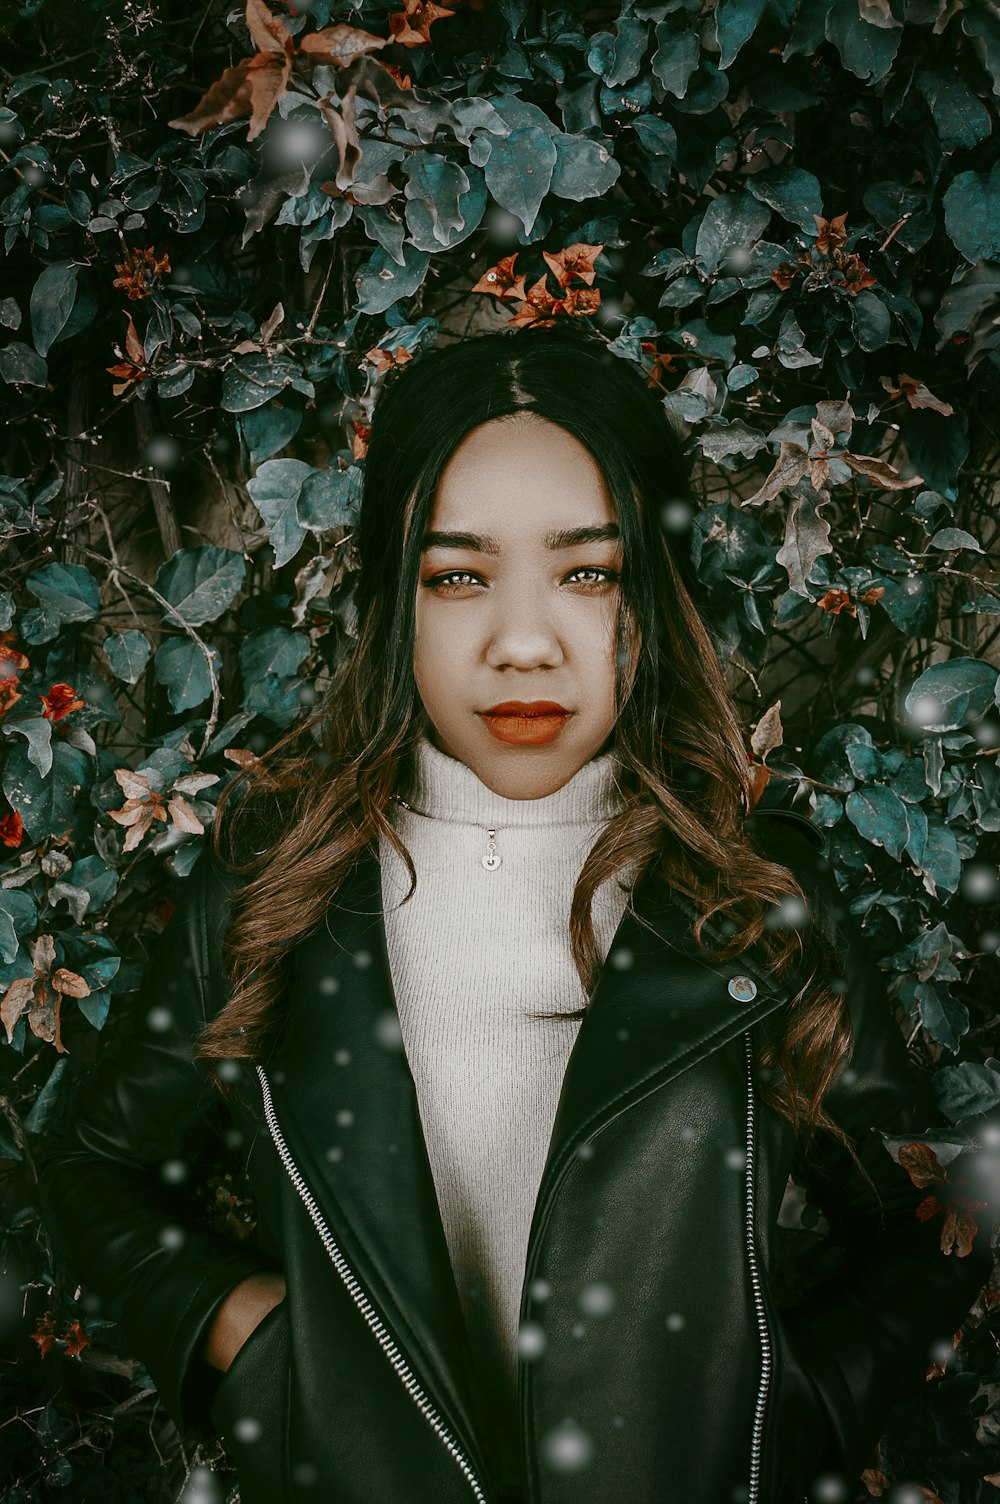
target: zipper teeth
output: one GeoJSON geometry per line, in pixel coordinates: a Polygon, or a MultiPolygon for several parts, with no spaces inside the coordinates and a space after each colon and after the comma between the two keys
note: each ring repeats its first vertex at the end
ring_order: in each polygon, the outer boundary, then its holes
{"type": "Polygon", "coordinates": [[[761,1456],[761,1437],[772,1366],[770,1342],[756,1259],[754,1239],[754,1101],[751,1068],[751,1029],[744,1032],[747,1090],[746,1143],[746,1234],[748,1258],[756,1311],[762,1346],[762,1369],[755,1409],[751,1448],[751,1474],[748,1499],[748,1504],[759,1504],[761,1456]]]}
{"type": "Polygon", "coordinates": [[[469,1463],[418,1382],[409,1366],[353,1274],[334,1240],[316,1203],[288,1150],[276,1118],[269,1084],[264,1069],[258,1064],[256,1070],[260,1079],[268,1127],[280,1158],[321,1238],[326,1250],[349,1294],[382,1348],[407,1391],[460,1468],[479,1504],[487,1504],[479,1482],[469,1463]]]}

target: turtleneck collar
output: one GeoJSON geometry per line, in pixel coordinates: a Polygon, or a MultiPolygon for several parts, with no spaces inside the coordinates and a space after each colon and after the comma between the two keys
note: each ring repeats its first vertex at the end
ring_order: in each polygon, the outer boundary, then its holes
{"type": "Polygon", "coordinates": [[[589,760],[563,786],[551,794],[537,798],[514,799],[502,796],[489,788],[466,764],[442,752],[422,731],[416,744],[410,792],[401,789],[402,797],[418,812],[446,821],[479,826],[551,827],[572,824],[593,824],[610,818],[622,808],[625,800],[618,785],[619,763],[613,749],[589,760]]]}

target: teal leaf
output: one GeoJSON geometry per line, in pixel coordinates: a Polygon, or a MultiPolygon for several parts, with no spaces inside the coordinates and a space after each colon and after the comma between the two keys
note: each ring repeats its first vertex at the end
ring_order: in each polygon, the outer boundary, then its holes
{"type": "Polygon", "coordinates": [[[891,68],[897,52],[902,34],[901,22],[893,20],[888,26],[872,24],[860,17],[858,0],[828,0],[826,7],[825,35],[827,39],[836,47],[845,68],[861,79],[873,84],[884,78],[891,68]]]}
{"type": "Polygon", "coordinates": [[[729,252],[735,249],[745,250],[764,233],[771,216],[770,206],[760,203],[750,192],[742,191],[723,193],[712,200],[705,212],[697,233],[695,253],[705,275],[713,275],[729,252]]]}
{"type": "Polygon", "coordinates": [[[487,187],[496,202],[520,219],[526,235],[531,233],[543,198],[549,189],[557,158],[557,149],[550,135],[534,124],[513,129],[506,138],[490,137],[490,154],[484,168],[487,187]]]}
{"type": "Polygon", "coordinates": [[[938,732],[957,729],[972,719],[979,719],[991,704],[998,684],[998,673],[996,668],[981,659],[962,657],[934,664],[918,677],[905,698],[905,709],[916,724],[926,732],[938,732]]]}
{"type": "Polygon", "coordinates": [[[469,191],[471,184],[468,175],[459,164],[435,152],[421,151],[409,155],[401,166],[406,178],[404,193],[407,200],[416,200],[428,213],[435,239],[443,246],[451,245],[453,232],[464,229],[465,221],[459,205],[461,196],[469,191]]]}
{"type": "Polygon", "coordinates": [[[879,350],[891,342],[892,322],[889,312],[882,300],[870,289],[864,289],[851,300],[851,315],[855,336],[861,349],[867,352],[879,350]]]}
{"type": "Polygon", "coordinates": [[[70,261],[60,261],[45,267],[34,284],[30,299],[30,313],[34,346],[39,355],[46,358],[50,348],[64,329],[72,312],[77,290],[78,266],[70,261]]]}
{"type": "Polygon", "coordinates": [[[251,633],[241,645],[239,657],[242,680],[245,685],[250,685],[270,673],[282,678],[293,677],[311,651],[306,635],[285,627],[276,626],[260,629],[251,633]]]}
{"type": "Polygon", "coordinates": [[[954,1123],[981,1113],[987,1113],[1000,1104],[1000,1063],[991,1057],[984,1064],[977,1061],[963,1061],[953,1066],[945,1066],[938,1069],[932,1077],[938,1105],[943,1113],[954,1123]]]}
{"type": "Polygon", "coordinates": [[[268,460],[259,467],[255,475],[247,484],[248,493],[267,527],[270,541],[275,553],[275,567],[281,567],[297,554],[306,536],[306,530],[299,519],[297,511],[298,496],[306,476],[312,473],[313,467],[294,459],[268,460]]]}
{"type": "Polygon", "coordinates": [[[946,229],[954,245],[968,262],[1000,261],[1000,162],[996,162],[989,173],[963,172],[954,178],[944,195],[943,203],[946,229]]]}
{"type": "Polygon", "coordinates": [[[896,861],[900,858],[909,836],[906,807],[896,794],[884,785],[872,784],[849,793],[845,801],[845,813],[860,835],[872,844],[883,847],[896,861]]]}
{"type": "Polygon", "coordinates": [[[121,633],[114,633],[105,638],[102,648],[112,670],[121,681],[135,685],[144,670],[150,655],[150,644],[144,633],[134,628],[121,633]]]}
{"type": "Polygon", "coordinates": [[[403,247],[404,263],[401,268],[381,245],[376,247],[368,261],[356,271],[354,282],[358,297],[355,311],[371,314],[382,313],[400,299],[411,296],[423,283],[430,260],[430,253],[405,243],[403,247]]]}
{"type": "Polygon", "coordinates": [[[963,1035],[968,1031],[970,1022],[968,1011],[964,1004],[951,996],[946,986],[928,981],[918,981],[908,985],[904,983],[903,994],[911,1013],[915,1004],[922,1026],[932,1040],[954,1053],[958,1050],[963,1035]]]}
{"type": "Polygon", "coordinates": [[[0,376],[6,384],[45,386],[47,381],[47,363],[28,345],[19,341],[13,341],[0,348],[0,376]]]}
{"type": "Polygon", "coordinates": [[[296,503],[298,519],[302,526],[315,532],[321,532],[344,525],[351,520],[359,498],[360,467],[351,466],[344,470],[330,469],[315,470],[304,478],[296,503]]]}
{"type": "Polygon", "coordinates": [[[27,754],[30,760],[37,769],[40,776],[44,778],[50,772],[52,761],[52,721],[49,717],[29,715],[19,718],[14,714],[9,713],[0,722],[0,729],[7,735],[19,734],[25,737],[27,754]]]}
{"type": "MultiPolygon", "coordinates": [[[[166,639],[154,655],[154,668],[157,680],[166,687],[172,710],[175,714],[201,704],[212,692],[211,678],[205,656],[198,644],[185,635],[166,639]]],[[[222,659],[218,648],[211,644],[210,649],[217,679],[221,673],[222,659]]]]}
{"type": "Polygon", "coordinates": [[[20,936],[33,936],[37,923],[37,907],[29,893],[16,889],[0,888],[0,954],[4,963],[9,964],[16,959],[19,949],[20,936]]]}
{"type": "Polygon", "coordinates": [[[155,587],[188,625],[196,626],[217,620],[230,606],[241,588],[245,579],[246,565],[243,556],[236,551],[209,545],[182,549],[158,570],[155,587]]]}
{"type": "Polygon", "coordinates": [[[754,196],[777,212],[787,221],[798,226],[813,237],[817,232],[815,217],[823,214],[822,192],[819,180],[811,173],[795,167],[781,165],[747,177],[746,184],[754,196]]]}
{"type": "Polygon", "coordinates": [[[90,761],[86,753],[65,740],[55,740],[52,745],[52,764],[49,773],[43,778],[28,757],[26,750],[20,743],[9,749],[3,766],[3,788],[12,807],[21,815],[29,843],[34,844],[44,839],[57,839],[69,833],[73,825],[76,796],[89,782],[90,761]]]}
{"type": "Polygon", "coordinates": [[[255,467],[289,443],[297,434],[303,418],[303,410],[297,401],[289,401],[287,397],[242,413],[237,421],[240,431],[249,451],[250,464],[255,467]]]}
{"type": "Polygon", "coordinates": [[[964,530],[956,527],[949,527],[937,531],[929,540],[928,547],[946,551],[965,549],[983,554],[984,550],[976,538],[964,530]]]}
{"type": "Polygon", "coordinates": [[[981,100],[973,94],[958,71],[924,70],[917,75],[916,83],[932,111],[942,148],[946,151],[973,147],[991,134],[991,118],[988,110],[981,100]]]}
{"type": "Polygon", "coordinates": [[[655,34],[659,47],[650,60],[650,68],[666,92],[681,100],[686,94],[691,80],[698,68],[700,57],[700,44],[698,35],[688,27],[680,29],[671,21],[662,21],[656,25],[655,34]]]}
{"type": "Polygon", "coordinates": [[[288,386],[308,397],[316,395],[312,383],[305,379],[295,361],[286,356],[268,356],[263,353],[252,353],[241,357],[223,376],[220,405],[227,412],[240,413],[264,406],[288,386]]]}
{"type": "Polygon", "coordinates": [[[735,59],[744,45],[754,33],[764,9],[767,0],[719,0],[715,13],[718,43],[720,50],[719,67],[726,70],[735,59]]]}
{"type": "Polygon", "coordinates": [[[553,139],[557,154],[551,180],[551,192],[557,197],[578,201],[603,195],[617,182],[622,169],[604,143],[585,137],[560,132],[553,139]]]}
{"type": "Polygon", "coordinates": [[[44,566],[27,577],[25,583],[47,612],[60,623],[89,621],[97,615],[100,605],[100,589],[93,575],[85,566],[55,562],[44,566]]]}
{"type": "Polygon", "coordinates": [[[50,1121],[61,1094],[60,1084],[66,1068],[67,1060],[65,1056],[58,1059],[24,1120],[24,1126],[27,1134],[38,1135],[44,1133],[50,1121]]]}
{"type": "MultiPolygon", "coordinates": [[[[445,233],[445,240],[440,238],[440,222],[437,230],[429,207],[419,198],[408,198],[405,208],[405,225],[398,225],[386,215],[384,221],[373,221],[376,231],[374,238],[388,250],[396,264],[404,265],[403,236],[407,230],[414,246],[419,250],[432,253],[451,248],[468,238],[480,225],[489,200],[483,173],[470,163],[463,172],[468,184],[458,199],[456,227],[445,233]]],[[[372,208],[368,215],[386,212],[372,208]]]]}

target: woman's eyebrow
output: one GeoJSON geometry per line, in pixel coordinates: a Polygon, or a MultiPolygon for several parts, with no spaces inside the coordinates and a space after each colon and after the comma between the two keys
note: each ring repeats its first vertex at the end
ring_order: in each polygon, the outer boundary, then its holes
{"type": "MultiPolygon", "coordinates": [[[[424,533],[421,548],[422,553],[432,548],[469,550],[494,555],[500,554],[500,543],[495,537],[460,531],[432,531],[424,533]]],[[[593,542],[614,541],[620,538],[620,528],[615,522],[603,525],[584,527],[551,532],[545,535],[544,541],[547,548],[554,551],[593,542]]]]}

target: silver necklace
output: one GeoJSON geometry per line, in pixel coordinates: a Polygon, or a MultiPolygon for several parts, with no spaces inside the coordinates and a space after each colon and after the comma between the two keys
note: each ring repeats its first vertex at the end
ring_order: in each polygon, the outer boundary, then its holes
{"type": "MultiPolygon", "coordinates": [[[[488,870],[495,870],[503,862],[495,841],[496,830],[510,828],[506,827],[481,827],[488,832],[488,840],[486,852],[481,857],[481,864],[488,870]]],[[[397,794],[393,794],[391,798],[412,813],[425,816],[427,812],[418,810],[404,800],[397,794]]]]}

